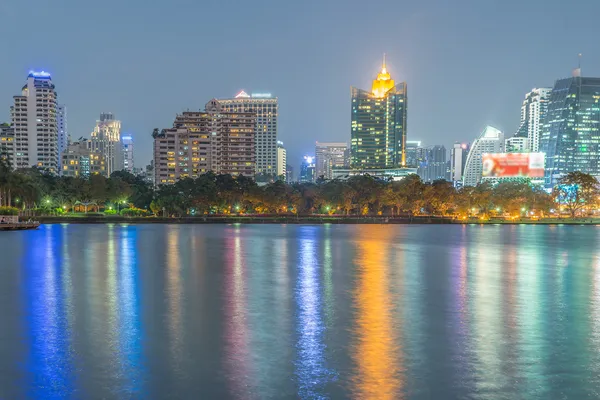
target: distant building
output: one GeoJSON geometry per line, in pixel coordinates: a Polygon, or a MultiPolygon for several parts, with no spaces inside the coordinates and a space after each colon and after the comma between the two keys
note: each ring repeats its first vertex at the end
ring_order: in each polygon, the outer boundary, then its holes
{"type": "Polygon", "coordinates": [[[106,163],[104,155],[98,151],[92,150],[90,141],[86,139],[82,139],[69,145],[62,155],[61,164],[62,168],[61,175],[67,177],[79,177],[86,178],[95,174],[106,175],[106,163]]]}
{"type": "Polygon", "coordinates": [[[109,113],[102,113],[99,120],[96,121],[96,125],[91,135],[90,147],[93,152],[101,154],[104,158],[106,167],[105,176],[109,177],[113,172],[123,170],[123,154],[121,140],[121,122],[115,119],[113,114],[109,113]]]}
{"type": "Polygon", "coordinates": [[[314,156],[304,156],[301,164],[299,182],[306,183],[311,182],[315,182],[316,178],[316,169],[314,160],[314,156]]]}
{"type": "Polygon", "coordinates": [[[3,124],[0,124],[0,159],[7,163],[11,168],[15,169],[15,138],[14,129],[7,123],[3,124]]]}
{"type": "Polygon", "coordinates": [[[524,137],[514,136],[505,140],[505,151],[507,152],[516,153],[525,152],[529,151],[529,144],[528,138],[524,137]]]}
{"type": "Polygon", "coordinates": [[[134,169],[134,143],[131,135],[123,135],[121,139],[122,139],[123,163],[123,169],[128,172],[133,173],[134,169]]]}
{"type": "Polygon", "coordinates": [[[432,182],[438,180],[445,180],[447,176],[447,166],[446,147],[439,145],[435,145],[424,148],[424,160],[419,164],[417,172],[418,174],[424,182],[432,182]]]}
{"type": "Polygon", "coordinates": [[[171,184],[182,178],[196,178],[200,175],[209,171],[219,174],[243,175],[254,178],[255,172],[255,123],[256,117],[255,113],[232,112],[224,112],[218,100],[214,99],[206,104],[205,111],[187,111],[177,115],[172,129],[165,129],[154,139],[154,172],[156,185],[171,184]]]}
{"type": "Polygon", "coordinates": [[[406,140],[406,167],[417,167],[421,161],[422,152],[422,148],[421,141],[412,141],[406,140]]]}
{"type": "Polygon", "coordinates": [[[27,81],[20,96],[14,96],[14,104],[11,108],[12,127],[15,135],[15,159],[14,163],[17,168],[39,167],[52,173],[57,173],[59,168],[59,142],[57,116],[57,94],[50,74],[44,71],[38,72],[31,71],[28,76],[27,81]]]}
{"type": "Polygon", "coordinates": [[[534,88],[531,92],[527,93],[521,109],[521,120],[519,128],[515,134],[514,139],[520,139],[509,143],[514,152],[524,152],[522,151],[538,152],[540,143],[541,134],[548,107],[551,90],[550,88],[534,88]],[[522,150],[515,150],[520,147],[522,150]],[[526,139],[523,143],[522,139],[526,139]]]}
{"type": "Polygon", "coordinates": [[[57,105],[57,116],[58,138],[58,146],[59,160],[61,160],[62,155],[65,150],[69,144],[69,137],[67,123],[67,110],[65,105],[57,105]]]}
{"type": "Polygon", "coordinates": [[[545,185],[549,187],[555,186],[559,179],[569,172],[578,171],[600,177],[600,78],[582,77],[580,69],[576,69],[571,78],[557,80],[550,95],[547,114],[541,138],[540,151],[546,154],[545,185]]]}
{"type": "Polygon", "coordinates": [[[352,87],[351,92],[351,168],[360,170],[377,169],[394,169],[406,167],[407,105],[407,87],[405,82],[396,84],[386,69],[385,58],[381,71],[373,82],[371,92],[352,87]]]}
{"type": "Polygon", "coordinates": [[[287,183],[291,183],[294,182],[294,169],[290,164],[286,165],[286,181],[287,183]]]}
{"type": "Polygon", "coordinates": [[[463,186],[475,186],[481,181],[483,169],[482,156],[485,153],[498,153],[503,152],[504,140],[503,133],[499,130],[488,125],[481,134],[473,143],[468,154],[465,165],[463,180],[463,186]]]}
{"type": "Polygon", "coordinates": [[[283,176],[285,180],[286,178],[287,156],[285,146],[284,148],[283,142],[279,141],[277,141],[277,176],[279,177],[283,176]]]}
{"type": "Polygon", "coordinates": [[[463,177],[467,156],[470,148],[469,144],[461,143],[455,142],[451,151],[450,162],[450,178],[449,180],[453,183],[455,187],[462,186],[463,177]]]}
{"type": "Polygon", "coordinates": [[[339,142],[316,142],[315,151],[315,157],[316,177],[318,178],[322,176],[326,179],[332,179],[333,175],[332,169],[348,167],[347,162],[347,153],[348,147],[347,143],[339,142]]]}
{"type": "Polygon", "coordinates": [[[223,111],[229,113],[253,113],[255,116],[256,148],[256,161],[255,166],[256,174],[262,174],[272,177],[277,174],[277,146],[278,124],[278,99],[269,93],[253,93],[250,95],[244,91],[240,91],[234,98],[228,99],[219,99],[218,101],[223,111]]]}

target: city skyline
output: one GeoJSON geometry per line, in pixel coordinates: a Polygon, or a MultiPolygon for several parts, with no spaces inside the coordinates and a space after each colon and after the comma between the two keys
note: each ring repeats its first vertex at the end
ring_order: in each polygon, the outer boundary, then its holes
{"type": "Polygon", "coordinates": [[[26,72],[31,69],[50,70],[57,85],[60,101],[69,108],[69,129],[74,139],[88,134],[90,124],[102,110],[111,111],[123,121],[123,132],[133,135],[137,143],[136,157],[141,165],[148,164],[152,153],[151,131],[155,127],[168,127],[174,114],[188,109],[198,109],[211,99],[231,97],[241,90],[272,93],[279,98],[280,108],[278,139],[286,143],[290,163],[298,160],[313,147],[315,141],[349,141],[348,90],[350,86],[367,87],[379,66],[382,52],[388,54],[388,68],[397,81],[407,81],[411,89],[408,140],[421,140],[426,144],[440,144],[450,148],[454,141],[470,142],[488,123],[512,134],[519,126],[519,106],[525,94],[534,87],[552,87],[556,79],[568,77],[577,63],[577,54],[581,52],[584,76],[600,76],[600,54],[595,53],[593,14],[600,9],[600,4],[589,1],[576,1],[574,6],[587,7],[582,16],[564,15],[558,4],[532,0],[525,5],[515,1],[503,2],[498,12],[492,12],[494,5],[461,3],[450,6],[438,1],[426,4],[384,2],[383,6],[391,13],[402,15],[398,23],[367,32],[359,32],[343,22],[347,17],[361,15],[368,19],[377,15],[365,4],[351,1],[347,8],[334,1],[320,8],[320,14],[313,13],[317,2],[304,2],[290,13],[281,5],[265,1],[262,8],[240,3],[237,7],[188,5],[188,16],[200,10],[208,21],[201,26],[184,23],[191,17],[182,16],[177,5],[139,7],[135,0],[125,5],[110,1],[86,13],[76,2],[68,1],[51,6],[35,0],[26,4],[3,3],[0,10],[7,18],[0,28],[3,38],[16,30],[17,16],[27,14],[31,27],[23,36],[6,41],[4,48],[11,58],[0,67],[0,120],[9,121],[8,107],[26,72]],[[203,45],[202,54],[181,56],[185,47],[212,31],[226,13],[228,30],[219,39],[203,45]],[[56,39],[62,43],[60,47],[34,48],[48,17],[57,25],[56,39]],[[162,36],[142,28],[172,16],[185,20],[162,36]],[[82,29],[109,16],[115,19],[115,28],[109,35],[82,29]],[[540,30],[531,26],[530,21],[542,9],[547,20],[561,21],[554,29],[540,30]],[[261,42],[238,47],[238,51],[231,51],[242,30],[252,36],[261,37],[261,42]],[[119,63],[97,63],[97,55],[109,55],[119,58],[119,63]],[[271,53],[267,59],[257,56],[266,49],[271,53]],[[436,118],[430,118],[430,109],[436,109],[436,118]],[[505,35],[496,35],[498,29],[505,31],[505,35]],[[259,15],[254,8],[267,10],[259,15]],[[272,29],[280,30],[280,34],[272,35],[272,29]]]}

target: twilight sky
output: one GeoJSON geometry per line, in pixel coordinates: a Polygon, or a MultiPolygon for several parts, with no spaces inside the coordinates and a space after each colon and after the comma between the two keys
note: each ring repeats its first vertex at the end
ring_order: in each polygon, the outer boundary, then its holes
{"type": "Polygon", "coordinates": [[[201,109],[213,97],[233,97],[241,88],[251,92],[270,92],[280,98],[279,136],[288,149],[288,163],[298,170],[301,155],[314,152],[314,141],[350,141],[350,85],[368,89],[379,68],[383,52],[388,53],[388,67],[394,79],[408,82],[408,139],[449,146],[455,141],[472,141],[487,124],[492,124],[511,136],[517,128],[523,95],[533,87],[552,86],[555,79],[569,76],[577,63],[577,53],[583,53],[583,75],[600,76],[599,25],[600,0],[401,0],[298,0],[209,1],[187,0],[106,0],[102,1],[70,0],[0,0],[0,120],[8,121],[12,96],[19,94],[30,68],[51,71],[61,102],[68,106],[68,128],[73,139],[89,135],[101,111],[113,112],[123,123],[123,132],[132,134],[136,143],[136,166],[144,166],[151,158],[151,129],[170,127],[177,112],[189,109],[201,109]]]}

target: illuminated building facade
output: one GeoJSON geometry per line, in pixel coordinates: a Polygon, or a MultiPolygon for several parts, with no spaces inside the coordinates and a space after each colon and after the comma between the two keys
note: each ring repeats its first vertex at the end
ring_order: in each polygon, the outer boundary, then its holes
{"type": "Polygon", "coordinates": [[[264,175],[271,178],[277,175],[277,145],[278,123],[278,99],[267,93],[253,93],[249,95],[244,90],[231,99],[219,99],[218,101],[221,106],[223,112],[232,113],[251,113],[255,115],[256,162],[255,163],[256,174],[264,175]]]}
{"type": "Polygon", "coordinates": [[[104,157],[106,167],[105,174],[108,178],[114,171],[119,171],[123,169],[123,154],[120,135],[121,127],[121,122],[115,119],[113,114],[109,113],[102,113],[99,120],[97,120],[96,125],[91,135],[91,151],[99,153],[104,157]]]}
{"type": "Polygon", "coordinates": [[[481,182],[483,169],[482,155],[486,153],[499,153],[503,152],[504,142],[504,137],[501,131],[491,126],[487,126],[480,136],[473,143],[467,156],[464,169],[463,184],[465,186],[475,186],[481,182]]]}
{"type": "Polygon", "coordinates": [[[133,173],[135,168],[134,163],[134,144],[133,139],[131,135],[123,135],[121,139],[122,139],[123,163],[123,169],[128,172],[133,173]]]}
{"type": "Polygon", "coordinates": [[[200,175],[209,171],[219,174],[243,175],[249,177],[253,177],[255,173],[255,113],[230,112],[224,112],[220,105],[220,101],[213,99],[206,106],[204,111],[187,111],[176,116],[173,129],[165,129],[154,139],[154,169],[156,185],[171,184],[182,178],[196,178],[200,175]]]}
{"type": "Polygon", "coordinates": [[[348,147],[347,143],[339,142],[316,142],[315,151],[315,160],[316,176],[317,178],[322,176],[326,179],[333,179],[333,169],[348,167],[348,147]]]}
{"type": "Polygon", "coordinates": [[[104,156],[99,152],[91,149],[92,145],[90,141],[86,139],[80,139],[79,141],[69,144],[61,156],[61,175],[67,177],[79,177],[86,178],[93,174],[106,175],[106,164],[104,156]]]}
{"type": "Polygon", "coordinates": [[[421,141],[412,141],[406,140],[406,166],[411,167],[417,167],[422,159],[424,149],[422,147],[421,141]]]}
{"type": "Polygon", "coordinates": [[[406,166],[406,157],[407,87],[405,82],[396,84],[386,69],[385,58],[381,71],[373,82],[371,92],[352,87],[351,92],[352,101],[351,108],[351,167],[355,169],[378,169],[401,168],[406,166]]]}
{"type": "Polygon", "coordinates": [[[527,137],[512,136],[514,137],[509,138],[505,140],[505,151],[513,153],[528,152],[529,150],[529,142],[527,137]]]}
{"type": "Polygon", "coordinates": [[[277,177],[283,177],[284,181],[286,178],[287,157],[287,153],[282,141],[277,141],[277,177]]]}
{"type": "Polygon", "coordinates": [[[38,72],[31,71],[23,88],[20,96],[14,96],[14,104],[11,108],[11,116],[15,139],[15,168],[39,167],[52,173],[57,173],[59,166],[59,152],[57,116],[57,94],[50,74],[44,71],[38,72]]]}
{"type": "Polygon", "coordinates": [[[600,177],[600,78],[581,77],[580,69],[576,69],[571,78],[557,80],[551,92],[546,119],[541,140],[540,151],[546,154],[545,184],[548,188],[556,185],[559,179],[567,173],[575,171],[579,171],[600,177]]]}

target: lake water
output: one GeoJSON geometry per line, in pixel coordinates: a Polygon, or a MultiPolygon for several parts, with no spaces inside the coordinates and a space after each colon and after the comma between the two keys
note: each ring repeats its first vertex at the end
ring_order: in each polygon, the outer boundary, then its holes
{"type": "Polygon", "coordinates": [[[427,399],[475,398],[480,399],[579,399],[600,397],[600,227],[587,226],[324,225],[46,225],[37,231],[0,232],[0,399],[44,398],[101,399],[139,398],[164,399],[402,398],[427,399]]]}

